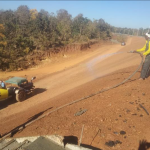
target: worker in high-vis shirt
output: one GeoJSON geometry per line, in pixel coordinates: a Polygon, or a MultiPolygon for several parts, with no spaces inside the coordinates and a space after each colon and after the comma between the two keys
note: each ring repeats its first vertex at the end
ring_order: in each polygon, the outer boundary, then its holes
{"type": "Polygon", "coordinates": [[[141,73],[140,80],[145,80],[145,77],[146,79],[149,75],[150,67],[150,32],[145,34],[146,43],[143,48],[136,50],[138,52],[143,52],[144,51],[143,55],[146,56],[145,59],[144,63],[142,67],[141,73]]]}

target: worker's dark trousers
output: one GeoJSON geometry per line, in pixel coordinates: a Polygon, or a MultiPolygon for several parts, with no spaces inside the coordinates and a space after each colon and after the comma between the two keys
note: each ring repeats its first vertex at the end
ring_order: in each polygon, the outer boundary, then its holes
{"type": "Polygon", "coordinates": [[[146,78],[149,76],[150,66],[150,55],[148,55],[145,57],[145,61],[142,67],[141,76],[141,78],[145,79],[146,78]]]}

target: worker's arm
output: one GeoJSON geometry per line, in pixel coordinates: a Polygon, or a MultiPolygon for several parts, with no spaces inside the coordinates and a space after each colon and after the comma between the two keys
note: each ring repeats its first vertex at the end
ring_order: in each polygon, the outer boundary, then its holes
{"type": "Polygon", "coordinates": [[[146,47],[146,43],[143,48],[136,50],[138,52],[145,51],[146,47]]]}
{"type": "Polygon", "coordinates": [[[148,46],[149,48],[145,53],[144,51],[143,55],[147,55],[150,54],[150,41],[148,46]]]}

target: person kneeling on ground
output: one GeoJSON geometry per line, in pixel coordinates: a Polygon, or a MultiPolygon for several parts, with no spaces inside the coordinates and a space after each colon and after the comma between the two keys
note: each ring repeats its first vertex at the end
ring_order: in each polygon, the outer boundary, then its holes
{"type": "Polygon", "coordinates": [[[149,75],[148,76],[150,69],[150,32],[145,34],[146,43],[143,48],[133,51],[134,52],[140,52],[145,51],[143,54],[145,57],[146,55],[145,60],[142,67],[141,73],[140,80],[145,80],[145,77],[146,79],[149,75]]]}

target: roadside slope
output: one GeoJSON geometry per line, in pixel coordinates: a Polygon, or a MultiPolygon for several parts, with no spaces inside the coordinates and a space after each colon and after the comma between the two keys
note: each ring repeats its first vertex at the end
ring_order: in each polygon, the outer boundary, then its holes
{"type": "MultiPolygon", "coordinates": [[[[149,88],[148,90],[150,79],[143,81],[138,80],[140,73],[139,71],[131,80],[124,84],[118,87],[92,97],[70,106],[66,107],[43,118],[29,126],[20,133],[16,133],[15,137],[56,134],[64,136],[70,136],[72,135],[78,137],[80,140],[81,129],[84,124],[84,129],[83,134],[82,143],[85,144],[102,149],[108,150],[112,149],[121,150],[131,149],[137,150],[139,145],[139,140],[148,140],[149,143],[150,136],[149,123],[150,125],[149,115],[141,108],[139,104],[143,105],[150,114],[150,103],[149,88]],[[109,141],[115,141],[118,140],[123,144],[118,144],[113,148],[106,146],[105,143],[109,141]],[[76,112],[86,109],[86,112],[80,116],[75,116],[76,112]],[[119,132],[124,131],[123,135],[119,132]]],[[[129,76],[137,67],[130,67],[116,72],[102,78],[98,78],[93,81],[87,83],[53,98],[53,101],[47,101],[43,104],[48,107],[45,109],[47,112],[52,111],[47,109],[53,107],[52,110],[67,103],[74,100],[79,99],[86,96],[96,92],[107,87],[110,87],[120,82],[129,76]]]]}
{"type": "MultiPolygon", "coordinates": [[[[114,55],[103,60],[96,59],[97,61],[93,62],[94,58],[96,58],[103,55],[106,55],[110,53],[114,53],[118,51],[120,52],[126,52],[130,50],[142,47],[144,43],[144,39],[139,37],[133,37],[132,40],[129,41],[128,45],[126,47],[121,47],[120,45],[112,47],[108,46],[99,49],[95,52],[87,55],[92,56],[87,58],[75,66],[69,68],[63,71],[57,73],[49,74],[49,70],[50,68],[44,68],[40,70],[39,68],[39,73],[45,70],[45,74],[47,70],[47,76],[42,79],[42,78],[35,83],[37,88],[41,90],[36,95],[28,99],[22,103],[12,103],[0,110],[0,133],[4,134],[5,133],[17,126],[27,121],[33,117],[33,116],[39,116],[37,115],[39,113],[41,114],[45,113],[46,111],[50,111],[48,109],[53,109],[66,103],[81,97],[80,98],[105,87],[115,84],[123,80],[121,80],[128,76],[129,73],[132,73],[132,71],[134,71],[134,68],[131,68],[131,70],[121,70],[122,71],[110,76],[107,76],[105,78],[99,78],[107,74],[110,74],[110,73],[131,66],[138,65],[140,61],[140,57],[134,54],[122,53],[122,54],[114,55]],[[91,66],[92,71],[89,70],[89,63],[91,66]],[[42,90],[46,88],[46,91],[42,90]]],[[[68,116],[66,118],[76,119],[74,117],[70,116],[70,114],[64,110],[61,111],[61,113],[56,113],[54,114],[54,118],[52,118],[54,127],[54,130],[51,130],[54,134],[57,131],[57,127],[59,124],[61,124],[61,118],[59,118],[59,115],[63,114],[68,116]]],[[[36,127],[33,125],[32,129],[30,128],[29,130],[32,135],[39,134],[45,134],[46,131],[48,134],[53,134],[49,132],[46,126],[49,125],[50,121],[45,120],[44,128],[43,126],[41,126],[42,131],[37,127],[37,130],[33,130],[33,128],[36,127]]],[[[91,107],[91,111],[96,111],[92,109],[92,107],[95,108],[96,106],[101,106],[96,109],[96,110],[104,108],[102,115],[104,113],[105,114],[106,107],[103,107],[100,103],[98,104],[97,102],[95,106],[93,103],[89,103],[89,106],[91,107]]],[[[83,103],[81,105],[78,104],[74,106],[70,106],[69,109],[71,109],[73,112],[76,112],[76,110],[79,110],[80,108],[84,108],[83,103]],[[77,109],[72,109],[77,107],[77,109]]],[[[64,121],[63,126],[66,126],[66,128],[71,124],[69,123],[70,119],[67,119],[68,122],[64,121]]],[[[89,121],[87,121],[92,123],[91,121],[92,118],[95,118],[92,113],[89,112],[89,121]]],[[[22,132],[22,135],[26,135],[25,133],[29,134],[29,132],[25,131],[22,132]]],[[[63,135],[63,127],[61,127],[60,133],[62,132],[63,135]]],[[[80,124],[82,124],[85,120],[80,120],[80,124]]],[[[112,97],[112,94],[110,93],[108,98],[112,97]]],[[[116,91],[114,92],[114,100],[116,95],[115,95],[116,91]]],[[[120,103],[118,102],[118,107],[120,107],[120,103]]],[[[116,100],[119,100],[118,97],[116,97],[116,100]]],[[[126,88],[124,87],[124,91],[126,91],[126,88]]],[[[107,103],[103,102],[105,106],[107,103]]],[[[44,123],[40,121],[41,125],[44,123]]],[[[70,134],[66,132],[64,134],[70,134]]],[[[40,127],[39,123],[37,126],[40,127]]],[[[88,99],[91,101],[93,99],[88,99]]],[[[70,131],[70,129],[65,129],[70,131]]],[[[95,126],[97,123],[95,122],[95,126]]],[[[80,132],[78,128],[78,132],[80,132]]],[[[123,93],[120,91],[121,94],[123,93]]],[[[38,72],[38,69],[36,73],[38,72]]],[[[62,119],[65,117],[62,117],[62,119]]],[[[50,124],[50,126],[53,126],[50,124]]],[[[76,135],[77,133],[74,134],[76,135]]],[[[111,114],[113,116],[113,114],[111,114]]]]}

